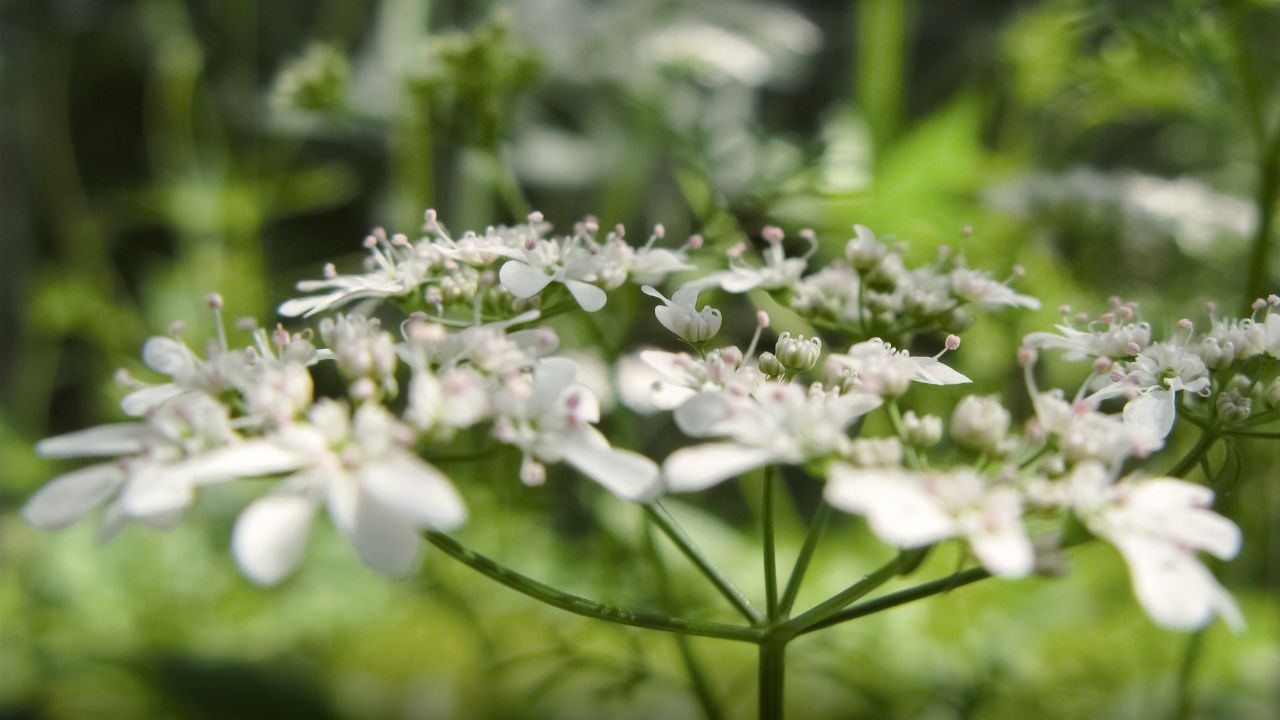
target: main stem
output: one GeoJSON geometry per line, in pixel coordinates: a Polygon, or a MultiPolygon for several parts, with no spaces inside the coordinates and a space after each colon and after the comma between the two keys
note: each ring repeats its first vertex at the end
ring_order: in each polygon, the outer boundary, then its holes
{"type": "Polygon", "coordinates": [[[786,641],[766,641],[759,644],[759,667],[758,672],[759,694],[759,720],[780,720],[784,715],[785,663],[786,641]]]}

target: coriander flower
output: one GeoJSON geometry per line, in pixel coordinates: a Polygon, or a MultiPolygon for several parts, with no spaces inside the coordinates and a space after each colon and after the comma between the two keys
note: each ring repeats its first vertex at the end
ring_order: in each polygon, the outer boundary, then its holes
{"type": "Polygon", "coordinates": [[[326,399],[315,403],[307,421],[285,427],[263,438],[248,440],[205,455],[195,465],[197,474],[250,477],[290,473],[271,494],[252,503],[237,520],[231,548],[243,572],[254,582],[266,585],[278,583],[296,566],[304,549],[315,509],[324,504],[338,529],[348,538],[364,563],[380,573],[403,576],[415,567],[421,554],[421,529],[453,530],[467,520],[466,506],[446,476],[412,452],[413,432],[378,404],[364,403],[353,415],[343,403],[326,399]]]}
{"type": "Polygon", "coordinates": [[[1098,463],[1081,463],[1069,477],[1072,508],[1091,531],[1119,549],[1130,569],[1135,594],[1143,607],[1158,624],[1179,629],[1193,629],[1205,626],[1216,615],[1222,617],[1233,630],[1243,626],[1243,618],[1233,599],[1195,555],[1199,549],[1225,560],[1236,556],[1242,539],[1238,526],[1212,511],[1213,492],[1205,487],[1173,478],[1127,478],[1113,483],[1111,474],[1098,463]]]}
{"type": "Polygon", "coordinates": [[[693,284],[700,288],[718,286],[727,292],[741,294],[758,287],[768,290],[773,290],[791,287],[799,280],[807,266],[807,259],[813,251],[800,258],[788,258],[782,246],[783,234],[778,227],[766,227],[762,234],[769,246],[762,255],[764,263],[759,266],[750,265],[742,258],[746,246],[739,245],[731,249],[728,254],[729,270],[711,274],[693,284]]]}
{"type": "Polygon", "coordinates": [[[837,462],[831,466],[824,496],[830,505],[847,512],[865,515],[873,533],[883,541],[900,548],[923,547],[947,538],[962,537],[968,542],[978,560],[992,574],[1007,577],[1023,577],[1034,568],[1034,551],[1022,521],[1022,499],[1016,491],[1007,487],[989,488],[982,476],[965,467],[952,471],[909,472],[900,468],[857,468],[837,462]]]}
{"type": "Polygon", "coordinates": [[[860,391],[883,397],[895,397],[904,393],[911,382],[939,385],[959,384],[972,382],[969,378],[940,362],[937,358],[912,356],[905,350],[896,350],[893,346],[879,338],[873,339],[853,345],[846,354],[834,354],[829,357],[835,365],[852,371],[860,391]]]}
{"type": "Polygon", "coordinates": [[[563,284],[581,308],[588,312],[596,312],[604,306],[607,298],[604,290],[594,284],[598,277],[598,265],[595,261],[596,248],[589,238],[581,234],[570,237],[554,238],[529,237],[521,246],[502,249],[501,254],[510,259],[500,267],[498,278],[504,287],[518,298],[528,298],[538,294],[554,281],[563,284]]]}
{"type": "Polygon", "coordinates": [[[679,492],[701,490],[756,468],[772,464],[801,464],[812,460],[847,455],[852,448],[847,428],[859,417],[878,407],[882,402],[879,397],[859,393],[839,394],[816,385],[808,389],[792,384],[764,382],[748,395],[736,390],[706,390],[675,409],[675,421],[685,434],[696,437],[727,437],[725,441],[703,444],[677,450],[664,462],[663,471],[668,489],[679,492]]]}
{"type": "Polygon", "coordinates": [[[1186,391],[1205,396],[1209,395],[1211,383],[1206,366],[1201,358],[1186,348],[1173,344],[1158,342],[1143,350],[1134,361],[1127,364],[1128,374],[1095,392],[1091,397],[1096,400],[1122,395],[1136,393],[1125,405],[1123,413],[1124,422],[1158,438],[1165,438],[1171,431],[1175,420],[1177,407],[1176,400],[1178,391],[1186,391]]]}
{"type": "Polygon", "coordinates": [[[1039,309],[1041,301],[1031,296],[1017,293],[1005,283],[998,282],[985,273],[965,267],[957,267],[950,272],[950,279],[953,293],[957,298],[987,307],[997,307],[1004,306],[1021,307],[1034,310],[1039,309]]]}
{"type": "Polygon", "coordinates": [[[110,540],[133,519],[158,529],[172,528],[191,502],[196,482],[220,479],[217,475],[196,467],[192,461],[208,451],[236,441],[226,408],[206,395],[194,393],[169,401],[152,411],[147,421],[109,424],[47,439],[37,444],[37,452],[46,458],[111,457],[116,458],[59,476],[40,489],[23,507],[23,517],[31,526],[54,531],[69,526],[100,505],[109,504],[98,534],[102,541],[110,540]]]}
{"type": "Polygon", "coordinates": [[[539,484],[545,477],[544,463],[566,462],[619,497],[632,501],[645,502],[654,498],[660,490],[657,466],[649,459],[637,453],[612,447],[602,433],[593,426],[600,418],[598,400],[585,385],[576,383],[577,366],[566,358],[548,358],[541,361],[532,372],[509,377],[495,396],[495,413],[494,436],[501,442],[519,447],[525,456],[520,476],[529,484],[539,484]]]}
{"type": "Polygon", "coordinates": [[[685,341],[695,345],[707,341],[719,331],[722,318],[719,310],[710,306],[705,306],[699,311],[696,306],[699,287],[687,285],[676,291],[670,300],[653,287],[647,285],[642,287],[644,293],[661,301],[663,305],[655,308],[655,314],[660,323],[667,329],[685,341]]]}

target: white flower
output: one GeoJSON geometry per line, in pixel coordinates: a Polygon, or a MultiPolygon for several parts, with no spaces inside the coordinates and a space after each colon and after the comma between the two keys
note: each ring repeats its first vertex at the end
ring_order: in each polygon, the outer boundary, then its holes
{"type": "Polygon", "coordinates": [[[946,472],[910,472],[897,468],[859,468],[837,463],[831,466],[824,498],[837,509],[866,516],[872,531],[877,537],[899,548],[923,547],[950,537],[965,537],[978,559],[990,573],[1006,577],[1022,577],[1034,568],[1034,551],[1021,520],[1022,500],[1012,488],[987,488],[983,478],[967,468],[946,472]]]}
{"type": "Polygon", "coordinates": [[[891,345],[878,338],[856,344],[845,354],[832,354],[831,361],[855,373],[859,390],[886,398],[904,394],[911,381],[939,385],[961,384],[971,382],[967,377],[945,365],[935,358],[910,356],[907,350],[897,350],[891,345]]]}
{"type": "Polygon", "coordinates": [[[1085,399],[1070,403],[1065,400],[1061,390],[1038,393],[1031,384],[1033,404],[1037,420],[1044,431],[1057,439],[1057,445],[1066,461],[1072,463],[1094,461],[1109,467],[1117,467],[1130,457],[1144,457],[1163,447],[1163,437],[1157,435],[1147,427],[1126,423],[1119,417],[1098,412],[1096,400],[1085,399]]]}
{"type": "Polygon", "coordinates": [[[998,453],[1007,436],[1011,420],[1011,415],[996,398],[971,395],[963,398],[954,409],[951,421],[951,435],[960,443],[986,453],[998,453]]]}
{"type": "Polygon", "coordinates": [[[451,530],[466,522],[466,506],[446,476],[416,456],[407,446],[414,435],[382,407],[366,402],[352,416],[343,404],[325,399],[313,406],[308,422],[291,425],[261,439],[249,440],[206,454],[194,464],[197,475],[249,477],[292,472],[273,493],[251,504],[238,520],[233,537],[233,554],[247,577],[260,584],[276,584],[295,567],[304,549],[314,509],[325,504],[336,526],[347,536],[364,562],[378,572],[400,576],[414,569],[420,556],[420,529],[451,530]]]}
{"type": "Polygon", "coordinates": [[[1208,371],[1202,359],[1184,347],[1166,343],[1154,343],[1140,353],[1134,361],[1128,364],[1128,376],[1096,391],[1090,398],[1098,400],[1136,392],[1136,396],[1127,402],[1123,411],[1124,422],[1154,437],[1164,439],[1172,429],[1176,415],[1176,396],[1180,390],[1207,396],[1210,391],[1208,371]]]}
{"type": "Polygon", "coordinates": [[[882,404],[880,398],[859,393],[838,394],[815,385],[807,391],[796,385],[767,382],[758,386],[750,396],[734,391],[707,390],[681,405],[675,411],[675,422],[688,435],[698,437],[728,437],[727,441],[697,445],[676,451],[665,461],[663,469],[668,489],[681,492],[701,490],[747,471],[769,464],[800,464],[810,460],[848,454],[852,445],[846,429],[856,419],[882,404]]]}
{"type": "Polygon", "coordinates": [[[364,240],[364,245],[370,252],[364,274],[350,275],[338,275],[331,265],[326,267],[326,278],[321,280],[306,280],[296,283],[301,292],[324,292],[322,294],[288,300],[278,306],[278,312],[285,317],[310,316],[360,299],[380,299],[405,295],[419,288],[432,273],[441,267],[445,258],[431,240],[423,239],[411,244],[402,234],[389,238],[383,230],[377,229],[364,240]]]}
{"type": "Polygon", "coordinates": [[[708,352],[704,358],[698,359],[684,352],[676,353],[658,350],[644,350],[619,366],[620,384],[624,392],[624,400],[639,413],[675,409],[705,389],[736,388],[743,394],[749,393],[764,378],[756,368],[743,364],[742,352],[733,346],[708,352]]]}
{"type": "Polygon", "coordinates": [[[1210,510],[1214,494],[1205,487],[1168,477],[1140,479],[1128,478],[1112,485],[1110,473],[1097,463],[1081,463],[1069,478],[1073,507],[1091,531],[1118,547],[1128,564],[1137,598],[1154,621],[1171,628],[1192,629],[1204,626],[1217,614],[1235,630],[1243,626],[1243,619],[1233,599],[1195,555],[1199,549],[1225,560],[1236,556],[1242,539],[1237,525],[1210,510]]]}
{"type": "Polygon", "coordinates": [[[696,304],[699,289],[689,284],[676,291],[670,300],[648,284],[642,288],[644,293],[662,301],[663,305],[655,308],[655,314],[660,323],[667,329],[685,341],[694,344],[705,342],[715,335],[720,329],[722,319],[720,311],[708,305],[698,311],[696,304]]]}
{"type": "Polygon", "coordinates": [[[584,311],[595,312],[602,308],[607,300],[605,291],[593,283],[598,279],[598,269],[592,248],[582,236],[559,238],[529,238],[522,246],[504,249],[503,254],[510,258],[499,270],[499,278],[503,286],[518,298],[528,298],[538,294],[553,282],[561,282],[584,311]]]}
{"type": "Polygon", "coordinates": [[[807,258],[787,258],[782,246],[782,232],[776,228],[765,228],[764,236],[769,246],[762,255],[765,264],[753,267],[743,259],[740,247],[732,251],[729,257],[729,270],[711,274],[693,284],[700,288],[718,286],[727,292],[739,294],[758,287],[768,290],[787,288],[797,283],[807,267],[807,258]]]}
{"type": "Polygon", "coordinates": [[[1063,358],[1070,360],[1092,360],[1099,357],[1114,358],[1126,358],[1134,356],[1151,343],[1151,329],[1147,323],[1119,323],[1113,322],[1100,329],[1079,330],[1066,325],[1054,325],[1059,333],[1037,332],[1028,334],[1023,341],[1027,347],[1065,350],[1063,358]]]}
{"type": "Polygon", "coordinates": [[[547,358],[540,362],[531,374],[509,378],[495,398],[497,416],[493,433],[499,441],[519,447],[525,454],[525,466],[521,475],[527,480],[537,480],[545,476],[538,466],[539,462],[566,462],[623,499],[643,502],[653,499],[660,490],[657,465],[638,453],[611,447],[606,438],[592,425],[599,420],[599,403],[588,388],[575,382],[577,368],[573,362],[564,358],[547,358]]]}
{"type": "Polygon", "coordinates": [[[1017,293],[1007,285],[996,281],[986,274],[966,267],[957,267],[951,271],[950,277],[953,294],[960,299],[987,307],[1009,306],[1026,308],[1034,310],[1040,307],[1039,300],[1030,296],[1017,293]]]}
{"type": "Polygon", "coordinates": [[[121,423],[100,426],[44,440],[36,448],[45,457],[117,457],[111,461],[89,466],[57,477],[38,491],[24,506],[23,516],[31,525],[53,531],[72,524],[97,507],[110,501],[98,535],[105,541],[115,536],[132,519],[162,530],[173,526],[191,501],[197,481],[218,479],[206,472],[198,472],[191,459],[206,451],[236,440],[225,407],[203,394],[190,394],[166,403],[152,412],[147,422],[121,423]]]}

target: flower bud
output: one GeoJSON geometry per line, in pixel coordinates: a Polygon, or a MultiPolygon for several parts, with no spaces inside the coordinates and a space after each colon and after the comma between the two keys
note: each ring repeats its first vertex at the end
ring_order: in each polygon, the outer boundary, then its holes
{"type": "Polygon", "coordinates": [[[1273,408],[1280,408],[1280,377],[1278,377],[1270,383],[1265,391],[1265,395],[1268,405],[1273,408]]]}
{"type": "Polygon", "coordinates": [[[1232,389],[1218,395],[1216,405],[1218,417],[1228,424],[1237,424],[1247,419],[1251,413],[1251,399],[1243,394],[1238,390],[1232,389]]]}
{"type": "Polygon", "coordinates": [[[957,334],[961,333],[968,329],[974,322],[974,318],[972,314],[968,309],[961,307],[954,308],[941,318],[941,329],[948,333],[957,334]]]}
{"type": "Polygon", "coordinates": [[[984,452],[994,453],[998,452],[1008,432],[1011,420],[1010,414],[995,398],[973,395],[964,397],[954,410],[951,421],[951,435],[959,443],[984,452]]]}
{"type": "Polygon", "coordinates": [[[780,361],[773,353],[768,352],[764,352],[760,354],[758,361],[758,369],[768,377],[780,377],[785,373],[785,369],[780,361]]]}
{"type": "Polygon", "coordinates": [[[850,458],[854,464],[863,467],[894,467],[901,466],[903,459],[903,447],[897,437],[882,437],[880,438],[862,438],[856,439],[851,443],[850,458]]]}
{"type": "Polygon", "coordinates": [[[855,269],[861,272],[865,272],[877,266],[887,252],[887,248],[875,238],[874,234],[866,226],[856,225],[855,230],[855,238],[848,241],[845,250],[845,257],[855,269]]]}
{"type": "Polygon", "coordinates": [[[1235,346],[1231,341],[1221,342],[1215,337],[1207,337],[1201,342],[1200,353],[1206,366],[1214,370],[1225,368],[1233,363],[1236,355],[1235,346]]]}
{"type": "Polygon", "coordinates": [[[904,431],[908,442],[915,447],[924,448],[937,444],[941,439],[943,432],[942,418],[932,415],[917,416],[914,411],[907,411],[902,418],[904,431]]]}
{"type": "Polygon", "coordinates": [[[778,339],[775,348],[776,359],[785,368],[793,372],[802,372],[812,369],[816,364],[821,355],[822,344],[820,338],[816,337],[807,340],[803,335],[793,338],[789,332],[783,332],[778,339]]]}

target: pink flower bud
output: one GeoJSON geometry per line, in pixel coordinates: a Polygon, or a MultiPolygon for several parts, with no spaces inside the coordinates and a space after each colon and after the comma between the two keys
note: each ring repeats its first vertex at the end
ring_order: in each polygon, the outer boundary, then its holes
{"type": "Polygon", "coordinates": [[[763,328],[769,327],[770,323],[770,317],[766,311],[761,310],[757,312],[756,317],[758,327],[763,328]]]}

